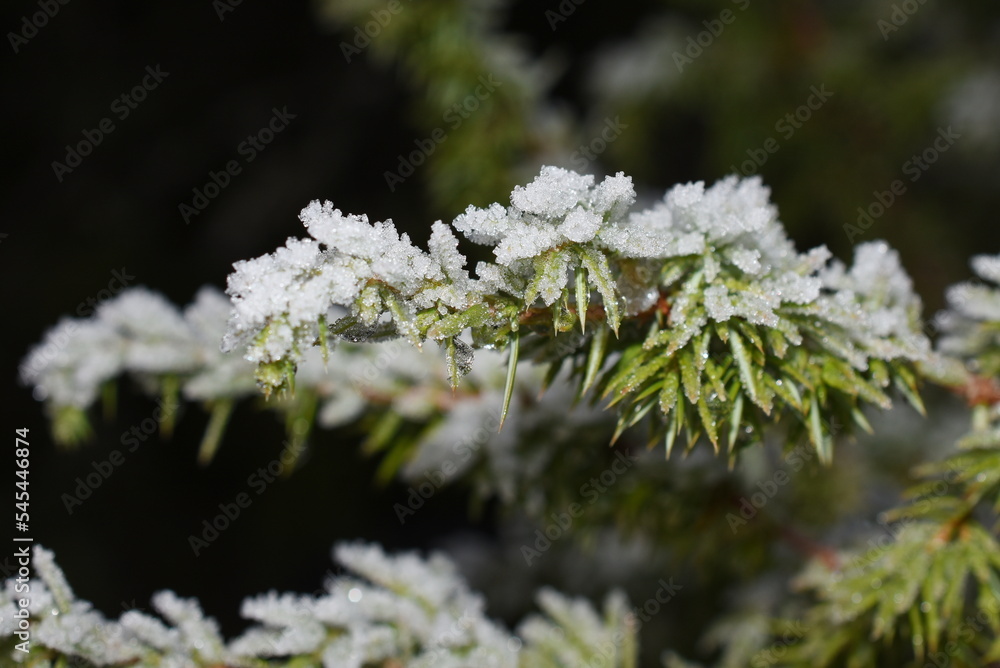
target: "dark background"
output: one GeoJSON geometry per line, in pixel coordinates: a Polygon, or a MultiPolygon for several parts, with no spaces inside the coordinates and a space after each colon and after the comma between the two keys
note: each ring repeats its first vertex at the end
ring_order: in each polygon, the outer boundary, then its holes
{"type": "MultiPolygon", "coordinates": [[[[205,470],[194,463],[206,415],[190,406],[169,443],[153,436],[70,516],[60,497],[120,445],[121,435],[151,415],[155,405],[122,383],[117,417],[97,424],[97,439],[73,452],[59,451],[52,442],[42,407],[17,380],[17,365],[46,329],[106,289],[115,269],[185,305],[203,283],[222,287],[234,261],[262,255],[303,232],[296,215],[312,198],[332,199],[340,209],[394,221],[422,244],[433,219],[454,217],[429,198],[423,172],[390,194],[382,174],[425,133],[406,110],[419,90],[398,71],[361,57],[347,64],[338,45],[352,31],[323,24],[312,2],[244,2],[220,19],[211,2],[171,4],[72,0],[15,54],[6,37],[3,44],[3,162],[0,264],[4,289],[3,359],[4,429],[31,428],[32,537],[55,551],[78,595],[114,617],[126,606],[146,606],[151,593],[164,587],[199,599],[230,635],[239,630],[238,603],[244,596],[271,589],[313,592],[331,567],[330,546],[347,538],[375,539],[389,548],[433,546],[440,537],[464,528],[491,535],[491,523],[468,521],[463,491],[446,490],[402,528],[391,509],[406,487],[373,484],[375,462],[357,453],[358,433],[317,432],[309,462],[289,480],[273,483],[201,556],[194,558],[186,538],[248,486],[246,477],[278,455],[284,428],[273,416],[242,405],[234,415],[216,462],[205,470]],[[189,225],[177,209],[238,153],[240,142],[266,125],[276,106],[297,116],[189,225]],[[108,115],[112,101],[143,80],[145,66],[158,66],[170,75],[71,172],[58,182],[51,165],[108,115]]],[[[993,2],[950,2],[944,22],[930,0],[908,29],[884,46],[876,28],[856,15],[888,15],[892,4],[788,2],[759,8],[712,57],[734,65],[727,71],[706,60],[695,85],[648,105],[643,132],[608,153],[594,169],[633,173],[640,188],[661,192],[676,181],[719,178],[773,131],[770,122],[806,99],[813,50],[836,53],[837,41],[869,40],[874,61],[847,63],[826,119],[808,126],[761,170],[800,249],[826,242],[837,255],[850,259],[844,217],[897,177],[900,163],[933,140],[937,124],[918,93],[887,99],[902,75],[940,91],[946,76],[933,66],[961,43],[968,68],[997,65],[998,13],[993,2]],[[767,81],[767,87],[747,90],[746,81],[767,81]],[[750,71],[754,66],[770,68],[763,79],[750,71]]],[[[942,306],[941,287],[967,277],[965,260],[971,253],[998,251],[996,152],[962,145],[926,175],[868,238],[884,237],[900,251],[931,311],[942,306]]],[[[516,2],[505,21],[535,55],[557,52],[567,64],[552,89],[552,100],[580,120],[590,117],[583,71],[598,49],[635,36],[663,7],[687,18],[696,31],[726,3],[590,2],[553,34],[543,13],[559,3],[516,2]]],[[[36,2],[6,2],[0,20],[4,34],[21,29],[22,17],[39,11],[36,2]]]]}
{"type": "MultiPolygon", "coordinates": [[[[166,587],[199,599],[231,636],[239,628],[238,605],[244,596],[270,589],[315,591],[331,566],[330,549],[335,541],[361,537],[394,547],[427,545],[434,534],[465,520],[464,502],[447,493],[402,529],[390,507],[406,490],[373,487],[374,462],[358,454],[356,433],[318,433],[310,462],[289,480],[276,482],[258,496],[247,484],[248,476],[277,457],[284,437],[283,425],[271,415],[242,405],[234,415],[215,463],[203,470],[194,457],[208,416],[190,405],[170,443],[153,436],[133,454],[119,443],[123,434],[152,415],[156,404],[121,384],[118,416],[106,423],[96,418],[97,439],[74,452],[57,451],[41,406],[17,380],[17,365],[44,331],[92,297],[100,299],[116,269],[184,306],[203,283],[223,287],[233,262],[270,252],[289,236],[304,234],[296,214],[312,198],[331,198],[347,210],[400,219],[415,226],[424,222],[418,188],[388,196],[382,174],[413,134],[399,119],[407,94],[390,74],[357,61],[348,66],[340,53],[338,34],[321,27],[309,2],[245,3],[220,20],[209,2],[185,5],[71,2],[15,55],[5,39],[4,193],[0,266],[6,275],[3,360],[6,429],[31,428],[32,537],[53,550],[79,595],[115,617],[124,605],[147,606],[152,592],[166,587]],[[217,541],[195,558],[186,539],[240,492],[249,492],[255,501],[217,541]],[[177,207],[234,158],[244,169],[201,214],[186,225],[177,207]],[[58,181],[50,164],[109,115],[116,127],[75,170],[58,181]],[[61,498],[117,448],[126,461],[70,516],[61,498]],[[268,123],[275,106],[297,116],[249,165],[238,153],[238,145],[268,123]],[[124,121],[109,110],[112,101],[141,81],[148,64],[170,73],[124,121]]],[[[0,25],[12,29],[35,4],[10,3],[0,25]]]]}

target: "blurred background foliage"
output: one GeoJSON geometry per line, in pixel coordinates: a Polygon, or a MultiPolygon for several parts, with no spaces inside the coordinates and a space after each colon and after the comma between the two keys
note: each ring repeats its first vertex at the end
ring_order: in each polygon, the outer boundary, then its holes
{"type": "MultiPolygon", "coordinates": [[[[195,559],[186,541],[221,504],[247,488],[247,476],[277,457],[284,427],[269,414],[238,407],[215,464],[199,469],[194,457],[206,417],[192,414],[166,443],[154,435],[70,515],[62,500],[155,406],[123,389],[117,418],[98,426],[95,443],[71,453],[55,453],[40,406],[16,380],[17,363],[47,327],[106,293],[115,270],[184,304],[204,282],[221,286],[234,261],[261,255],[302,232],[296,213],[313,198],[330,199],[341,209],[393,221],[422,244],[434,219],[450,220],[468,205],[502,201],[546,163],[598,174],[621,172],[632,175],[642,198],[656,199],[674,182],[719,179],[734,170],[762,175],[798,248],[824,244],[846,260],[854,242],[883,238],[899,250],[930,315],[943,305],[943,287],[968,277],[969,255],[1000,250],[997,171],[1000,166],[1000,9],[990,0],[879,2],[790,1],[442,2],[401,1],[384,25],[369,26],[389,2],[336,0],[257,4],[220,1],[187,6],[115,2],[65,4],[39,33],[3,59],[6,88],[0,266],[5,275],[4,365],[7,425],[33,429],[32,482],[36,540],[54,549],[79,594],[113,616],[165,586],[200,599],[230,635],[241,627],[235,602],[266,589],[314,591],[320,584],[333,542],[360,536],[388,547],[444,547],[462,563],[472,585],[488,593],[492,613],[509,620],[522,616],[533,589],[543,583],[596,596],[622,585],[637,605],[653,595],[648,582],[670,575],[685,588],[642,632],[646,660],[668,645],[688,656],[699,655],[699,638],[721,610],[776,600],[807,557],[877,527],[875,516],[895,502],[911,465],[941,455],[964,429],[959,400],[931,391],[927,424],[904,406],[875,424],[876,437],[838,446],[833,469],[805,468],[768,506],[765,518],[734,534],[724,518],[756,484],[784,465],[778,447],[748,454],[732,474],[722,460],[663,463],[661,485],[654,475],[629,482],[630,507],[596,504],[578,536],[591,552],[564,540],[529,570],[517,549],[542,525],[499,515],[490,502],[470,517],[467,487],[445,488],[402,527],[392,508],[408,494],[405,484],[372,485],[378,461],[359,453],[360,431],[318,432],[307,464],[291,480],[274,482],[217,542],[195,559]],[[111,112],[111,103],[158,63],[170,75],[61,182],[50,165],[111,112]],[[187,225],[178,209],[234,158],[244,169],[187,225]],[[296,116],[250,163],[239,152],[240,143],[266,125],[276,107],[296,116]],[[844,230],[897,179],[906,189],[859,237],[844,230]],[[390,186],[386,177],[440,129],[445,137],[411,176],[390,186]],[[959,136],[925,171],[911,165],[948,127],[959,136]],[[500,83],[482,100],[474,95],[484,79],[500,83]],[[817,105],[816,89],[833,93],[817,105]]],[[[568,457],[536,484],[573,490],[609,462],[568,457]]],[[[0,24],[16,33],[36,3],[6,3],[0,24]]]]}

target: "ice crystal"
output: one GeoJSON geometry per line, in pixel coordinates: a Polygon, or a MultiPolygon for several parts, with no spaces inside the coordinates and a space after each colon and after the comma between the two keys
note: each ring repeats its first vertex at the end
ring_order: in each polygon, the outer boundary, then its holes
{"type": "Polygon", "coordinates": [[[741,239],[749,241],[767,226],[775,224],[776,208],[768,202],[769,190],[762,186],[759,177],[739,180],[735,177],[728,177],[708,189],[700,182],[676,186],[668,191],[661,202],[648,211],[631,215],[626,225],[611,229],[600,238],[611,249],[632,257],[668,257],[696,252],[710,243],[722,245],[741,239]]]}

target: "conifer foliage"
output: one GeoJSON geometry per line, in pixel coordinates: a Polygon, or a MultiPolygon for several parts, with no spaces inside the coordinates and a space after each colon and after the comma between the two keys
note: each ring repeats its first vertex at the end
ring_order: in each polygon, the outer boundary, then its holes
{"type": "MultiPolygon", "coordinates": [[[[343,43],[343,57],[393,64],[426,91],[413,105],[420,131],[433,138],[443,117],[457,122],[422,160],[429,197],[452,218],[431,223],[428,243],[416,244],[393,224],[313,200],[300,211],[303,233],[269,254],[235,263],[224,290],[206,285],[182,308],[148,287],[133,287],[100,304],[89,318],[62,318],[27,355],[19,372],[48,415],[54,442],[70,449],[92,440],[96,403],[111,417],[118,388],[137,389],[162,403],[161,437],[168,438],[187,403],[210,414],[197,458],[206,467],[226,443],[226,424],[241,401],[274,413],[285,422],[290,453],[349,429],[364,432],[363,452],[378,460],[377,483],[456,485],[498,516],[502,559],[567,573],[591,559],[616,576],[600,602],[511,577],[502,594],[527,601],[505,625],[461,575],[459,557],[386,552],[378,544],[338,543],[332,555],[343,571],[311,595],[272,592],[247,598],[239,609],[250,628],[228,640],[196,601],[165,590],[153,596],[151,613],[133,609],[112,620],[76,596],[50,550],[35,546],[32,598],[25,608],[13,578],[0,590],[0,661],[29,666],[481,668],[822,666],[1000,666],[1000,254],[972,257],[973,277],[946,291],[947,309],[929,319],[896,250],[871,235],[840,260],[824,246],[800,251],[787,233],[763,179],[752,175],[799,135],[803,115],[787,114],[780,146],[772,137],[730,176],[653,190],[642,172],[646,136],[656,132],[668,106],[716,96],[716,74],[739,64],[749,83],[732,95],[768,99],[767,58],[786,59],[806,42],[775,48],[747,2],[728,3],[693,33],[669,11],[628,42],[596,53],[587,79],[594,110],[628,110],[632,131],[600,140],[636,178],[597,163],[600,151],[568,152],[586,128],[548,100],[554,69],[501,34],[493,1],[389,4],[357,0],[322,3],[324,18],[343,29],[372,24],[343,43]],[[946,421],[923,405],[943,389],[959,396],[964,435],[939,445],[914,471],[897,471],[895,440],[946,421]],[[665,571],[656,592],[628,587],[641,560],[649,569],[672,567],[688,578],[664,619],[654,619],[674,581],[665,571]],[[473,115],[458,104],[441,116],[440,100],[488,83],[473,115]],[[30,653],[17,649],[23,622],[34,628],[30,653]],[[876,529],[850,515],[877,506],[876,529]],[[699,623],[696,662],[688,623],[699,623]],[[727,47],[728,40],[749,39],[753,49],[727,47]]],[[[996,70],[939,93],[941,109],[970,122],[983,158],[995,146],[996,70]]],[[[851,120],[884,113],[883,124],[904,123],[926,96],[911,74],[881,61],[896,106],[878,108],[873,96],[851,120]]],[[[829,76],[839,102],[844,68],[882,53],[865,38],[810,52],[810,67],[829,76]]],[[[721,137],[751,108],[727,99],[702,120],[721,137]]],[[[847,205],[832,187],[801,196],[842,223],[847,205]]],[[[393,193],[416,169],[402,157],[386,183],[393,193]]],[[[839,134],[828,130],[824,155],[845,165],[839,134]]],[[[417,510],[409,499],[392,509],[403,525],[417,510]]],[[[819,119],[826,99],[793,108],[819,119]]],[[[566,3],[551,28],[564,24],[581,3],[566,3]]],[[[856,178],[868,189],[872,174],[858,164],[856,178]]]]}
{"type": "MultiPolygon", "coordinates": [[[[501,425],[514,395],[548,386],[550,399],[523,411],[489,440],[485,494],[521,501],[531,465],[517,443],[547,415],[580,396],[589,399],[577,426],[617,410],[617,426],[608,441],[641,424],[666,441],[666,455],[682,430],[688,444],[726,442],[731,458],[785,417],[787,443],[805,440],[826,464],[832,457],[830,425],[843,418],[870,430],[864,405],[888,408],[893,388],[920,410],[919,370],[960,366],[965,380],[993,378],[1000,319],[997,288],[963,283],[948,293],[953,310],[940,316],[941,352],[932,352],[920,328],[920,303],[894,252],[883,241],[860,245],[850,268],[831,258],[823,247],[802,255],[794,251],[758,178],[676,186],[649,210],[629,211],[636,194],[622,174],[601,181],[565,170],[546,167],[532,183],[513,190],[510,206],[471,207],[452,224],[471,241],[491,246],[496,262],[481,262],[470,275],[450,227],[436,222],[427,252],[392,228],[315,202],[301,213],[312,240],[292,240],[273,254],[237,264],[228,284],[231,301],[207,287],[183,313],[145,287],[129,290],[82,321],[63,321],[25,361],[25,378],[47,402],[56,437],[70,443],[86,436],[87,409],[120,374],[132,374],[169,401],[201,400],[223,419],[236,400],[278,392],[270,407],[284,413],[291,426],[304,420],[332,428],[372,411],[404,418],[369,442],[384,453],[384,475],[428,468],[440,443],[492,409],[501,425]],[[378,379],[364,372],[376,353],[394,345],[395,369],[378,379]],[[87,347],[64,346],[45,363],[47,348],[67,329],[85,333],[87,347]],[[472,359],[483,349],[490,371],[472,359]]],[[[635,638],[620,595],[610,599],[604,621],[586,605],[545,591],[538,600],[555,621],[529,620],[515,637],[488,620],[445,560],[384,556],[376,547],[342,546],[337,559],[367,579],[332,582],[326,599],[271,595],[247,601],[242,612],[262,625],[227,644],[193,603],[164,592],[153,603],[169,624],[134,612],[110,622],[76,599],[47,551],[38,548],[48,590],[30,612],[41,623],[39,657],[80,656],[97,665],[123,665],[136,659],[168,665],[255,665],[272,659],[362,666],[388,660],[454,665],[569,665],[588,652],[610,651],[617,666],[635,663],[635,638]]],[[[799,579],[805,624],[840,629],[834,634],[807,634],[787,652],[788,665],[829,665],[840,656],[854,666],[887,655],[924,657],[945,650],[960,660],[999,655],[996,643],[1000,558],[994,530],[1000,495],[996,402],[989,394],[974,401],[974,429],[948,461],[927,468],[909,503],[886,516],[901,525],[894,543],[811,565],[799,579]]],[[[981,278],[995,282],[998,257],[978,256],[972,263],[981,278]]],[[[200,455],[207,463],[223,437],[214,417],[200,455]]],[[[3,616],[8,636],[16,629],[13,581],[3,616]]]]}

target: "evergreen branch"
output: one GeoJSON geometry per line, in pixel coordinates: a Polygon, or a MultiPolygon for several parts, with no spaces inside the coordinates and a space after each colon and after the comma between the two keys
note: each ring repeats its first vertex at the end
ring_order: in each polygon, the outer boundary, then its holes
{"type": "MultiPolygon", "coordinates": [[[[895,253],[882,243],[860,245],[849,271],[821,248],[800,256],[790,245],[758,179],[727,179],[707,189],[700,183],[675,187],[651,210],[628,213],[635,196],[630,179],[620,174],[595,185],[593,177],[547,167],[530,185],[513,190],[510,207],[470,208],[452,224],[473,242],[491,245],[498,263],[479,263],[476,278],[470,277],[449,226],[435,222],[427,252],[417,248],[388,221],[374,224],[315,201],[301,213],[312,240],[291,240],[274,254],[238,263],[228,282],[233,308],[223,340],[226,351],[245,351],[243,357],[222,354],[213,346],[222,307],[218,296],[206,290],[184,316],[153,292],[134,290],[102,306],[90,321],[64,321],[26,360],[21,373],[49,403],[60,440],[77,440],[87,433],[81,410],[94,401],[100,385],[127,371],[153,380],[172,404],[182,377],[185,397],[217,402],[249,396],[246,359],[255,365],[254,378],[265,393],[291,394],[297,369],[310,357],[330,358],[334,338],[358,343],[403,337],[418,348],[431,341],[444,348],[446,373],[453,390],[472,367],[472,349],[505,348],[515,339],[526,356],[549,366],[551,379],[568,358],[577,393],[607,398],[620,414],[615,436],[647,419],[669,452],[686,425],[688,449],[704,434],[716,450],[725,435],[730,457],[787,413],[796,417],[790,438],[807,437],[825,462],[833,455],[828,423],[868,425],[860,409],[866,403],[888,408],[890,384],[922,411],[913,363],[925,358],[928,343],[917,328],[920,307],[895,253]],[[70,340],[52,356],[47,352],[66,336],[70,340]]],[[[310,372],[298,386],[337,393],[310,372]]]]}
{"type": "Polygon", "coordinates": [[[922,411],[912,363],[924,358],[930,346],[917,327],[920,305],[894,253],[883,242],[858,246],[854,268],[848,270],[821,248],[799,256],[787,239],[759,179],[727,179],[707,189],[700,183],[673,188],[652,210],[628,213],[635,198],[630,179],[620,174],[595,185],[592,177],[546,166],[530,185],[513,190],[510,206],[471,207],[452,224],[473,242],[492,246],[498,263],[480,263],[472,279],[448,227],[435,222],[429,253],[416,248],[388,222],[369,225],[365,216],[345,216],[330,204],[312,203],[301,215],[314,240],[293,241],[272,255],[237,264],[228,286],[235,308],[225,340],[227,350],[246,349],[265,392],[287,389],[294,366],[319,335],[319,320],[333,304],[349,309],[352,320],[369,329],[385,321],[416,345],[432,339],[448,347],[465,328],[472,331],[472,348],[506,347],[517,330],[519,344],[531,349],[530,337],[551,340],[567,332],[591,337],[595,328],[609,328],[617,340],[602,344],[600,358],[588,361],[579,386],[593,384],[592,369],[605,369],[605,377],[595,385],[620,408],[619,433],[648,416],[671,444],[685,422],[718,447],[719,433],[733,434],[734,417],[762,424],[790,411],[825,462],[831,457],[831,438],[818,416],[845,423],[858,419],[862,403],[890,406],[886,390],[891,384],[922,411]],[[676,378],[682,380],[687,404],[671,393],[676,378]]]}

